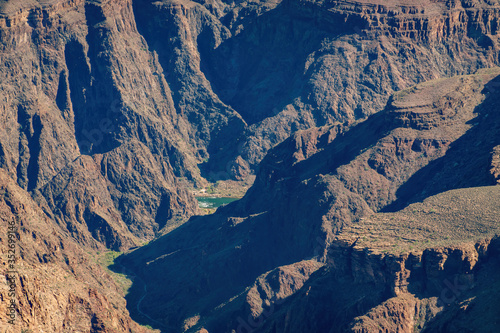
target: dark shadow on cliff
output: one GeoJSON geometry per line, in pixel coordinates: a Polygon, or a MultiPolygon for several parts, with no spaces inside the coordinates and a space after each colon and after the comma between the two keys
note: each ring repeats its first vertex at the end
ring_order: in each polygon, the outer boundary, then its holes
{"type": "Polygon", "coordinates": [[[340,166],[348,164],[366,150],[370,148],[391,131],[399,126],[385,110],[384,110],[369,117],[364,121],[348,130],[336,138],[320,152],[305,160],[297,164],[296,171],[301,179],[307,179],[319,174],[328,174],[335,173],[340,166]]]}
{"type": "MultiPolygon", "coordinates": [[[[319,9],[299,11],[288,1],[284,1],[276,7],[260,15],[250,14],[240,22],[245,28],[229,37],[228,30],[220,32],[219,19],[202,9],[187,9],[197,16],[200,31],[195,46],[199,52],[200,69],[217,98],[212,97],[211,91],[204,91],[203,77],[196,70],[196,66],[188,63],[192,61],[180,36],[186,28],[179,17],[187,14],[180,12],[180,8],[169,3],[153,2],[149,0],[138,0],[133,2],[138,30],[148,43],[150,50],[156,52],[171,91],[176,110],[184,114],[205,146],[211,159],[200,167],[204,177],[215,180],[233,177],[227,168],[242,151],[239,142],[247,127],[274,116],[299,97],[306,99],[304,89],[310,76],[305,67],[311,53],[321,48],[322,41],[326,38],[335,38],[340,35],[356,33],[356,28],[365,26],[366,22],[353,16],[346,18],[326,10],[319,9]],[[231,114],[233,108],[244,121],[238,124],[239,117],[229,116],[228,121],[213,125],[214,119],[222,114],[231,114]],[[313,11],[321,11],[322,19],[313,11]],[[151,20],[154,14],[162,19],[151,20]],[[225,105],[218,102],[219,98],[225,105]]],[[[221,22],[229,25],[228,17],[221,17],[221,22]]],[[[317,125],[325,123],[323,118],[317,125]]]]}
{"type": "Polygon", "coordinates": [[[165,325],[158,321],[157,321],[150,317],[141,310],[141,305],[148,292],[148,287],[144,280],[133,271],[127,268],[121,264],[122,255],[114,260],[114,263],[107,268],[115,273],[122,275],[133,282],[131,286],[127,291],[125,298],[127,302],[126,307],[134,321],[142,325],[151,327],[159,330],[163,333],[174,332],[176,328],[165,325]]]}
{"type": "MultiPolygon", "coordinates": [[[[137,299],[142,299],[141,306],[142,311],[155,319],[179,327],[179,318],[189,318],[196,315],[207,316],[210,311],[235,295],[239,295],[260,275],[271,269],[299,261],[311,256],[316,243],[322,218],[332,206],[317,199],[326,191],[340,190],[323,187],[319,175],[334,175],[340,166],[348,164],[401,124],[388,110],[383,110],[344,132],[340,132],[332,142],[323,142],[318,153],[305,160],[294,165],[283,163],[283,156],[291,153],[287,144],[294,143],[291,139],[272,150],[261,163],[257,180],[244,198],[221,209],[215,215],[193,218],[182,226],[147,246],[137,250],[123,258],[123,264],[156,289],[154,293],[140,296],[140,285],[128,298],[131,313],[137,305],[137,299]],[[308,186],[305,181],[315,178],[308,186]]],[[[500,126],[500,118],[494,109],[499,100],[495,93],[490,93],[481,105],[476,108],[477,117],[473,119],[471,129],[451,145],[445,156],[430,163],[415,175],[397,191],[398,199],[393,207],[401,207],[416,200],[454,188],[488,185],[494,182],[488,172],[491,149],[500,143],[500,138],[496,135],[500,126]]],[[[386,297],[385,290],[380,290],[380,297],[386,297]]]]}
{"type": "Polygon", "coordinates": [[[500,114],[498,107],[500,100],[500,92],[499,88],[500,76],[489,82],[483,92],[488,95],[485,100],[474,109],[477,117],[468,122],[472,127],[461,137],[450,145],[449,149],[443,157],[433,161],[417,172],[396,191],[397,200],[382,210],[386,212],[396,212],[412,203],[421,201],[430,196],[453,189],[493,185],[497,184],[489,171],[491,167],[491,154],[495,146],[500,145],[500,114]]]}
{"type": "Polygon", "coordinates": [[[288,326],[293,328],[289,332],[295,331],[308,332],[326,332],[333,333],[348,332],[349,325],[355,317],[362,315],[372,308],[390,298],[390,292],[382,279],[369,281],[358,281],[349,274],[345,274],[344,270],[325,266],[314,273],[299,291],[287,298],[284,304],[276,306],[277,311],[273,312],[260,327],[255,328],[255,332],[262,333],[280,332],[282,323],[286,321],[288,326]]]}
{"type": "MultiPolygon", "coordinates": [[[[250,14],[233,25],[244,25],[243,29],[236,34],[235,27],[231,27],[233,35],[216,47],[212,39],[202,33],[197,40],[201,58],[201,70],[210,82],[213,90],[224,103],[233,107],[249,125],[255,124],[282,111],[286,105],[293,104],[296,98],[301,97],[306,101],[308,97],[303,95],[311,74],[307,66],[309,57],[322,48],[322,44],[326,40],[333,40],[343,35],[360,33],[360,28],[368,25],[364,19],[354,16],[346,16],[318,7],[302,8],[293,1],[284,0],[276,7],[260,15],[250,14]]],[[[220,22],[228,21],[223,17],[220,22]]]]}
{"type": "MultiPolygon", "coordinates": [[[[354,254],[345,249],[337,248],[337,252],[331,255],[333,266],[326,266],[315,272],[298,292],[286,299],[284,303],[274,307],[274,311],[269,311],[265,322],[260,327],[254,327],[256,333],[282,332],[285,321],[289,332],[351,332],[355,317],[366,315],[372,309],[395,296],[393,282],[390,275],[394,273],[390,258],[384,262],[378,258],[357,252],[358,260],[355,264],[361,266],[378,265],[375,270],[378,274],[371,275],[349,272],[349,257],[354,254]]],[[[420,320],[420,328],[422,332],[494,332],[498,322],[497,300],[500,294],[498,238],[491,243],[488,257],[481,258],[481,262],[468,274],[460,273],[462,266],[446,267],[436,275],[415,275],[415,270],[423,271],[412,266],[406,267],[411,273],[407,290],[420,300],[436,296],[439,307],[443,306],[440,312],[428,322],[420,320]]],[[[462,262],[461,254],[457,252],[457,262],[462,262]]],[[[392,307],[388,309],[398,313],[398,307],[392,307]]]]}
{"type": "MultiPolygon", "coordinates": [[[[382,138],[399,125],[385,109],[356,124],[346,124],[338,126],[336,130],[336,138],[328,143],[328,132],[318,138],[317,153],[304,160],[294,164],[292,156],[296,149],[293,137],[287,140],[270,151],[260,164],[258,169],[256,183],[269,189],[284,180],[293,179],[300,182],[320,175],[335,174],[338,168],[351,162],[362,153],[373,146],[382,138]]],[[[256,186],[247,191],[250,196],[256,186]]]]}
{"type": "Polygon", "coordinates": [[[223,212],[216,215],[201,217],[194,217],[185,224],[148,245],[120,258],[120,264],[137,277],[127,297],[127,306],[134,320],[158,328],[162,325],[175,328],[173,331],[178,331],[182,320],[198,314],[202,315],[233,296],[243,292],[248,285],[252,283],[257,276],[281,264],[287,264],[296,261],[296,256],[279,250],[280,242],[276,241],[273,230],[266,220],[265,213],[258,216],[239,219],[229,217],[223,212]],[[146,283],[149,293],[143,290],[146,283]],[[156,325],[152,319],[161,323],[156,325]],[[151,318],[145,318],[145,314],[151,318]]]}
{"type": "MultiPolygon", "coordinates": [[[[164,325],[179,327],[179,318],[188,318],[198,314],[203,316],[235,295],[239,295],[260,275],[274,268],[300,261],[313,256],[314,249],[318,247],[317,238],[320,233],[320,223],[300,223],[307,218],[318,222],[330,207],[328,202],[312,206],[304,197],[313,197],[326,190],[323,183],[309,187],[296,178],[290,179],[275,179],[277,187],[282,186],[287,187],[271,190],[256,186],[244,199],[220,208],[214,215],[192,218],[183,225],[145,247],[139,249],[121,259],[121,263],[138,276],[148,285],[154,286],[154,292],[145,294],[140,282],[133,286],[127,298],[129,310],[135,320],[150,324],[136,308],[140,301],[140,310],[164,325]],[[290,212],[285,217],[282,212],[290,212]]],[[[386,112],[381,112],[370,117],[326,146],[324,150],[295,168],[301,175],[307,171],[314,175],[331,173],[339,166],[350,161],[376,142],[394,127],[394,122],[386,122],[386,112]]],[[[280,173],[281,177],[287,178],[285,174],[280,173]]],[[[283,172],[291,171],[285,168],[283,172]]]]}
{"type": "MultiPolygon", "coordinates": [[[[465,284],[459,285],[452,290],[444,290],[449,302],[445,304],[443,311],[437,314],[437,316],[427,323],[421,332],[425,333],[440,332],[450,333],[455,332],[497,332],[500,324],[498,301],[500,294],[500,263],[499,240],[497,238],[492,241],[496,245],[490,245],[491,251],[488,257],[475,268],[473,272],[474,278],[474,284],[465,284]]],[[[449,278],[449,280],[454,282],[456,286],[456,282],[449,278]]]]}
{"type": "Polygon", "coordinates": [[[89,29],[87,37],[88,48],[87,52],[82,44],[76,40],[69,41],[65,47],[65,60],[68,71],[68,82],[74,115],[75,134],[81,153],[89,155],[96,153],[105,153],[119,146],[119,142],[115,138],[119,123],[123,120],[123,115],[111,111],[121,102],[120,95],[114,84],[110,70],[113,67],[109,57],[102,56],[111,48],[107,45],[109,32],[105,26],[98,26],[106,20],[101,8],[94,4],[87,3],[85,7],[85,15],[89,29]]]}
{"type": "Polygon", "coordinates": [[[224,41],[216,48],[203,32],[198,38],[198,46],[201,57],[201,70],[210,82],[215,93],[228,105],[232,106],[243,118],[250,125],[257,123],[268,117],[275,115],[296,98],[300,96],[302,90],[307,81],[304,76],[304,65],[309,54],[320,47],[321,41],[329,35],[313,21],[294,19],[291,15],[286,5],[282,3],[275,8],[259,16],[247,19],[245,23],[245,29],[236,35],[224,41]]]}

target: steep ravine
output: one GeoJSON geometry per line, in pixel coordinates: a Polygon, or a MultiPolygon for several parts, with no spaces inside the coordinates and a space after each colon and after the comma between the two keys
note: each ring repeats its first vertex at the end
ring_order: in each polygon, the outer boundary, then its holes
{"type": "Polygon", "coordinates": [[[29,191],[50,217],[56,219],[61,227],[86,246],[95,247],[104,246],[113,249],[125,249],[152,238],[164,227],[177,225],[197,210],[196,201],[178,181],[177,177],[185,177],[195,182],[200,180],[186,130],[186,120],[178,116],[172,102],[169,89],[161,74],[162,70],[135,27],[131,1],[86,2],[82,1],[40,3],[11,2],[2,4],[2,108],[3,124],[0,130],[1,166],[21,186],[29,191]]]}
{"type": "MultiPolygon", "coordinates": [[[[143,311],[173,330],[199,330],[203,327],[210,332],[230,332],[241,324],[239,317],[253,324],[269,317],[268,309],[263,319],[261,308],[280,305],[283,316],[269,319],[270,331],[309,332],[324,332],[326,326],[347,328],[355,317],[363,315],[396,294],[388,289],[394,276],[404,273],[399,265],[392,274],[379,262],[370,270],[384,283],[375,289],[346,277],[346,289],[329,286],[329,279],[318,280],[318,297],[301,308],[307,282],[315,282],[316,263],[339,262],[340,268],[330,271],[340,279],[348,268],[347,259],[331,252],[336,247],[363,246],[354,253],[379,250],[378,257],[386,257],[382,250],[395,254],[394,259],[414,251],[448,251],[484,239],[489,242],[498,232],[498,202],[499,189],[491,173],[492,155],[498,145],[499,115],[496,108],[499,98],[498,92],[487,89],[498,82],[498,69],[488,69],[472,75],[428,82],[394,94],[384,109],[365,120],[352,125],[340,124],[298,132],[269,152],[260,165],[256,180],[244,198],[221,208],[211,216],[193,218],[181,227],[122,258],[122,263],[138,274],[156,292],[146,295],[143,311]],[[287,297],[297,297],[297,323],[287,327],[289,306],[283,305],[287,297]],[[314,312],[325,321],[320,328],[304,317],[314,312]],[[409,223],[393,234],[377,234],[378,230],[397,230],[398,220],[409,223]],[[427,197],[434,203],[423,210],[414,206],[427,197]],[[322,288],[337,294],[323,304],[322,288]],[[406,185],[420,178],[419,184],[412,192],[406,185]],[[265,276],[272,277],[268,287],[260,287],[265,276]],[[477,189],[452,196],[463,187],[477,189]],[[398,217],[393,225],[383,222],[391,216],[398,217]],[[372,299],[362,294],[377,291],[372,299]],[[260,296],[249,292],[255,285],[260,296]],[[335,316],[325,316],[330,306],[335,316]],[[399,246],[400,239],[412,241],[399,246]],[[425,172],[434,177],[419,178],[425,172]],[[358,298],[366,299],[366,304],[357,302],[358,298]],[[351,304],[354,308],[343,308],[343,304],[351,304]]],[[[135,291],[129,297],[133,314],[135,291]]]]}
{"type": "Polygon", "coordinates": [[[137,332],[147,333],[152,331],[132,321],[126,307],[124,292],[115,281],[112,275],[100,265],[96,258],[99,253],[85,248],[61,230],[60,226],[44,214],[27,192],[18,186],[4,171],[0,169],[0,225],[2,232],[0,239],[0,253],[2,257],[1,274],[5,279],[0,287],[0,327],[3,332],[11,333],[26,332],[104,332],[108,333],[137,332]],[[14,310],[7,309],[12,300],[16,303],[14,310]]]}
{"type": "Polygon", "coordinates": [[[32,2],[12,1],[1,3],[2,42],[1,91],[3,124],[0,130],[0,166],[25,189],[29,190],[48,214],[86,245],[125,249],[140,240],[150,240],[165,227],[171,229],[197,212],[196,203],[184,185],[203,186],[207,179],[244,179],[255,170],[267,151],[296,131],[316,126],[342,124],[346,128],[383,108],[392,92],[426,80],[473,72],[497,64],[497,37],[498,6],[487,2],[438,2],[396,3],[284,1],[231,4],[182,1],[153,2],[141,0],[75,1],[32,2]],[[70,189],[76,189],[67,178],[71,173],[82,175],[75,196],[70,189]],[[102,225],[106,231],[97,236],[94,225],[102,225]]]}
{"type": "MultiPolygon", "coordinates": [[[[274,1],[227,3],[218,1],[80,0],[24,1],[0,1],[0,185],[10,194],[3,197],[3,225],[16,218],[25,223],[19,233],[20,257],[18,328],[62,332],[72,326],[81,331],[117,332],[143,330],[129,318],[123,295],[108,273],[90,258],[105,250],[123,251],[145,243],[168,230],[169,234],[123,258],[124,262],[147,283],[148,291],[139,310],[175,331],[217,327],[230,332],[239,316],[247,316],[245,299],[235,297],[248,291],[252,316],[260,316],[259,299],[284,302],[315,279],[315,271],[321,269],[338,234],[383,208],[389,215],[428,197],[463,187],[477,187],[498,184],[498,142],[497,87],[499,4],[488,0],[394,2],[366,1],[274,1]],[[257,182],[242,200],[221,209],[214,216],[189,218],[198,213],[197,203],[187,187],[203,187],[211,180],[231,178],[241,180],[256,172],[257,182]],[[407,90],[417,83],[443,78],[407,90]]],[[[131,289],[129,308],[134,317],[135,289],[131,289]]],[[[462,308],[455,308],[446,315],[458,317],[462,308]]],[[[370,314],[374,318],[385,311],[383,307],[370,314]]],[[[447,325],[446,317],[432,325],[447,325]]],[[[284,321],[276,316],[276,326],[284,321]]]]}
{"type": "Polygon", "coordinates": [[[136,0],[134,4],[139,29],[152,49],[158,53],[160,63],[170,74],[165,78],[174,89],[174,103],[199,123],[207,122],[207,116],[199,112],[211,110],[224,114],[234,109],[248,125],[232,133],[224,133],[236,139],[222,151],[218,137],[213,137],[207,149],[210,156],[204,175],[211,178],[244,177],[250,166],[253,170],[269,149],[284,140],[295,131],[338,122],[350,122],[365,118],[383,108],[391,93],[428,80],[472,73],[478,69],[495,65],[498,60],[497,40],[498,4],[484,1],[462,2],[428,1],[383,3],[364,1],[281,1],[245,2],[234,4],[220,2],[160,1],[136,0]],[[162,17],[154,21],[149,17],[162,17]]]}

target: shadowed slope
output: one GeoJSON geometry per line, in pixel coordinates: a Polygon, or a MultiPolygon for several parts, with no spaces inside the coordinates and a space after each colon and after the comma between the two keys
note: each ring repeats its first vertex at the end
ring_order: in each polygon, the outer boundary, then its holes
{"type": "MultiPolygon", "coordinates": [[[[227,331],[238,326],[236,319],[249,300],[244,298],[252,284],[260,275],[284,265],[294,265],[313,256],[320,261],[327,260],[331,248],[345,244],[337,237],[354,234],[349,230],[361,219],[399,199],[398,192],[412,176],[442,158],[454,156],[454,147],[461,144],[463,137],[476,130],[476,121],[482,118],[474,110],[486,110],[490,113],[489,130],[482,129],[486,140],[496,140],[496,120],[499,116],[494,106],[497,97],[482,95],[484,85],[498,75],[498,69],[477,74],[426,83],[395,95],[384,110],[361,123],[349,126],[338,125],[300,132],[271,151],[261,163],[256,181],[243,199],[221,208],[212,216],[192,218],[188,223],[146,246],[125,256],[121,261],[143,279],[153,292],[146,294],[142,310],[171,329],[178,330],[202,326],[217,331],[227,331]]],[[[349,315],[341,320],[345,325],[356,316],[388,298],[384,290],[388,277],[381,277],[385,282],[381,282],[378,296],[359,308],[349,310],[349,315]]],[[[475,157],[463,155],[465,165],[457,171],[465,175],[477,168],[475,157]]],[[[492,179],[488,166],[484,164],[482,179],[492,179]]],[[[455,188],[461,186],[452,182],[445,189],[455,188]]],[[[467,240],[474,235],[467,233],[467,240]]],[[[482,185],[478,182],[468,185],[482,185]]]]}

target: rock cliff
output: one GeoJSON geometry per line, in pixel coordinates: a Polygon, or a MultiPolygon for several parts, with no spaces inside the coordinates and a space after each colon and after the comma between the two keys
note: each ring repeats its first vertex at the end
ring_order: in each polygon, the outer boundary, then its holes
{"type": "Polygon", "coordinates": [[[235,154],[243,158],[238,163],[255,167],[268,150],[297,130],[334,123],[363,119],[383,108],[391,93],[424,81],[456,75],[473,73],[479,68],[492,66],[498,62],[497,37],[498,5],[492,2],[440,1],[396,1],[388,2],[366,1],[259,1],[232,3],[217,1],[200,2],[178,1],[151,2],[142,0],[135,5],[139,28],[152,48],[158,53],[160,62],[172,75],[166,79],[175,88],[174,103],[184,110],[210,109],[216,106],[222,110],[221,101],[239,113],[247,125],[234,142],[236,146],[219,153],[216,141],[209,146],[210,159],[207,166],[213,177],[218,177],[217,170],[226,168],[234,162],[235,154]],[[196,92],[203,92],[203,101],[196,97],[196,92]],[[150,20],[160,15],[165,19],[150,20]]]}
{"type": "Polygon", "coordinates": [[[498,145],[498,124],[500,118],[496,109],[500,94],[487,89],[497,82],[498,68],[471,75],[427,82],[394,94],[384,109],[361,122],[340,124],[298,132],[269,152],[261,163],[254,185],[241,200],[220,209],[212,216],[193,218],[181,227],[124,257],[121,262],[142,277],[151,292],[145,295],[142,310],[171,330],[222,332],[242,331],[285,332],[339,332],[349,329],[368,333],[373,325],[409,331],[428,329],[450,314],[456,316],[455,302],[466,302],[466,296],[483,294],[487,288],[479,281],[489,278],[485,271],[496,272],[499,189],[491,173],[492,154],[498,145]],[[469,288],[454,299],[445,289],[445,280],[469,288]],[[453,299],[444,305],[439,299],[453,299]]]}
{"type": "Polygon", "coordinates": [[[29,191],[47,213],[86,245],[123,249],[138,244],[137,236],[143,241],[151,238],[167,224],[176,224],[197,210],[194,198],[179,186],[177,177],[195,178],[196,164],[188,154],[189,135],[184,131],[187,125],[176,113],[168,86],[163,79],[161,67],[136,29],[131,1],[87,2],[83,1],[17,2],[9,2],[2,6],[2,89],[1,166],[20,186],[29,191]]]}
{"type": "MultiPolygon", "coordinates": [[[[59,332],[73,326],[82,331],[116,332],[142,330],[130,318],[121,291],[102,268],[89,259],[100,251],[129,249],[167,233],[155,242],[124,257],[121,262],[137,277],[128,297],[128,308],[134,318],[161,329],[228,332],[235,329],[297,331],[339,326],[357,331],[369,330],[374,325],[405,329],[418,321],[417,329],[462,328],[465,320],[450,324],[450,318],[474,316],[496,291],[495,287],[461,292],[487,301],[453,304],[445,309],[436,303],[437,288],[420,287],[437,281],[421,274],[406,259],[415,257],[415,264],[457,252],[465,263],[478,258],[469,268],[451,272],[474,273],[474,281],[487,281],[487,271],[495,275],[495,224],[464,228],[461,240],[423,246],[422,253],[399,252],[365,243],[353,225],[383,225],[385,213],[407,221],[402,210],[429,197],[445,200],[439,195],[461,188],[479,188],[499,183],[498,82],[500,4],[489,0],[436,1],[315,1],[297,0],[271,1],[104,0],[0,1],[0,186],[4,188],[3,223],[14,220],[24,223],[17,236],[22,252],[16,286],[20,297],[19,325],[32,329],[59,332]],[[188,218],[199,211],[187,187],[199,187],[221,178],[245,179],[253,172],[258,178],[244,199],[221,209],[214,216],[188,218]],[[364,281],[351,271],[339,278],[331,267],[331,258],[344,263],[342,269],[379,272],[364,281]],[[371,254],[368,266],[346,264],[379,247],[388,254],[371,254]],[[324,294],[348,301],[345,306],[326,300],[323,306],[314,307],[324,294]],[[307,301],[310,289],[311,323],[297,304],[307,301]],[[329,307],[342,317],[320,319],[329,307]],[[353,299],[367,290],[374,290],[373,298],[353,299]],[[336,281],[353,293],[338,293],[336,281]],[[62,309],[64,316],[50,312],[56,307],[62,309]]],[[[397,243],[393,234],[379,234],[390,245],[397,243]]],[[[431,267],[425,274],[449,275],[431,267]]],[[[439,203],[432,208],[447,217],[439,203]]]]}
{"type": "Polygon", "coordinates": [[[0,239],[2,260],[1,272],[3,280],[0,289],[0,316],[2,332],[84,332],[152,332],[132,321],[125,308],[124,293],[116,284],[112,276],[106,271],[91,257],[97,254],[81,246],[59,227],[57,223],[49,218],[45,214],[31,198],[29,193],[19,187],[4,171],[0,170],[0,221],[2,232],[0,239]],[[9,308],[12,300],[16,303],[13,312],[9,308]]]}
{"type": "Polygon", "coordinates": [[[497,38],[498,5],[485,1],[412,2],[298,1],[294,0],[242,3],[174,1],[155,2],[140,0],[76,1],[2,1],[0,21],[2,49],[1,90],[3,125],[0,129],[0,165],[22,187],[30,191],[47,212],[86,244],[97,243],[115,249],[125,249],[141,239],[150,240],[163,228],[171,229],[196,212],[196,203],[180,179],[186,180],[193,186],[204,185],[205,181],[229,178],[243,179],[251,173],[267,151],[296,131],[318,126],[341,124],[346,128],[384,108],[390,93],[427,80],[474,72],[478,69],[495,65],[498,59],[497,38]],[[71,173],[79,174],[80,195],[71,194],[76,184],[64,184],[71,173]],[[99,224],[106,230],[97,236],[93,230],[99,224]],[[90,203],[92,197],[99,197],[96,203],[90,203]]]}

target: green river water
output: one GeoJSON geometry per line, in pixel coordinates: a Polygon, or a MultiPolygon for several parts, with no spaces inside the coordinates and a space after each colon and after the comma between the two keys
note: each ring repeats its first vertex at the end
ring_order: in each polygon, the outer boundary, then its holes
{"type": "Polygon", "coordinates": [[[238,200],[238,198],[218,197],[196,197],[197,200],[200,208],[216,208],[222,205],[224,205],[234,201],[238,200]]]}

